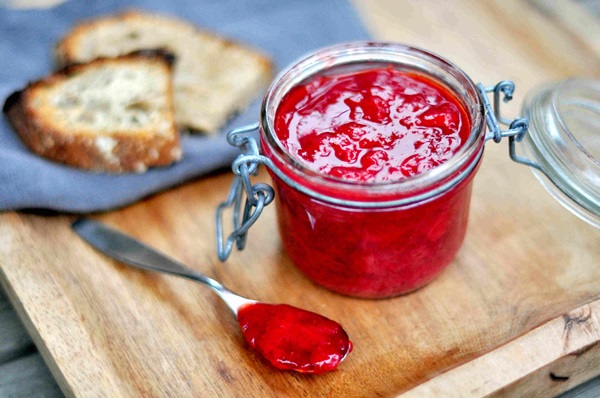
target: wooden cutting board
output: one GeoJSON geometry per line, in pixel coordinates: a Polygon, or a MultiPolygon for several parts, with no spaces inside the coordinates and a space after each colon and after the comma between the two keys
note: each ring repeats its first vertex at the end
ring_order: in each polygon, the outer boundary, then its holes
{"type": "MultiPolygon", "coordinates": [[[[487,145],[484,161],[476,178],[467,237],[455,261],[437,280],[415,293],[394,299],[370,301],[339,296],[314,285],[295,269],[282,250],[275,225],[275,210],[269,207],[251,231],[245,252],[236,252],[225,264],[216,260],[213,211],[226,194],[232,177],[228,172],[192,182],[123,209],[93,216],[134,236],[194,268],[216,278],[243,295],[270,302],[283,302],[309,309],[342,322],[356,348],[337,371],[317,377],[280,372],[269,367],[247,347],[235,321],[224,304],[206,288],[182,279],[134,270],[110,260],[86,245],[69,229],[73,217],[8,212],[0,215],[0,280],[64,392],[70,396],[374,397],[440,395],[446,396],[525,395],[540,391],[551,396],[600,374],[600,231],[584,223],[553,201],[526,167],[509,162],[506,143],[487,145]]],[[[411,43],[444,54],[464,68],[476,80],[491,84],[505,77],[515,80],[519,96],[539,82],[575,74],[599,73],[599,56],[553,24],[526,1],[488,2],[440,1],[423,6],[419,2],[363,1],[356,3],[378,37],[411,43]]],[[[264,170],[258,179],[269,181],[264,170]]],[[[518,105],[506,108],[516,114],[518,105]]]]}

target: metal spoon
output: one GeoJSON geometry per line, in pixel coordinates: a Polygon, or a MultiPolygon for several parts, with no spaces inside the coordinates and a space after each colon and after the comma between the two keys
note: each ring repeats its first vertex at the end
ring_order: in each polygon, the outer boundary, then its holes
{"type": "Polygon", "coordinates": [[[142,269],[161,272],[190,279],[206,285],[212,289],[227,305],[236,316],[240,308],[249,304],[255,303],[258,301],[243,297],[231,291],[215,280],[176,261],[164,255],[135,239],[94,220],[81,218],[75,221],[72,225],[73,230],[88,243],[105,254],[119,261],[142,269]]]}
{"type": "Polygon", "coordinates": [[[91,219],[80,219],[71,224],[75,232],[95,248],[118,261],[146,270],[162,272],[194,280],[210,287],[227,305],[238,319],[242,331],[248,343],[276,368],[306,373],[321,374],[335,369],[353,349],[347,334],[338,323],[318,314],[283,304],[276,305],[263,303],[243,297],[231,291],[218,282],[167,257],[133,238],[91,219]]]}

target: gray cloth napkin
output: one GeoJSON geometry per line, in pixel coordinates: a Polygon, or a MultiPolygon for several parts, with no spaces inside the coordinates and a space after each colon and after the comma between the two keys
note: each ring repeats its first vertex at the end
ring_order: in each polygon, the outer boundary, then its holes
{"type": "MultiPolygon", "coordinates": [[[[367,33],[351,4],[346,0],[181,0],[177,1],[163,0],[72,0],[51,9],[23,10],[0,8],[0,100],[4,101],[11,93],[25,86],[28,81],[43,77],[52,70],[51,52],[52,44],[74,24],[84,18],[135,8],[167,13],[184,18],[221,35],[249,44],[266,52],[273,58],[278,70],[310,51],[330,44],[369,38],[367,33]]],[[[208,173],[228,167],[239,151],[227,144],[224,134],[229,129],[258,121],[260,100],[256,100],[249,109],[226,125],[220,136],[211,138],[187,135],[182,137],[184,157],[180,163],[164,168],[154,168],[144,174],[113,175],[88,172],[51,162],[32,154],[21,142],[4,117],[0,117],[0,211],[24,209],[47,209],[65,212],[80,213],[109,210],[129,204],[147,196],[208,173]]]]}

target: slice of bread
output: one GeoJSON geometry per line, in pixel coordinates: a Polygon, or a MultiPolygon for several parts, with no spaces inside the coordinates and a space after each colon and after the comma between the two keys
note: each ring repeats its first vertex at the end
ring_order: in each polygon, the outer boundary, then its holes
{"type": "Polygon", "coordinates": [[[34,152],[51,160],[90,170],[112,172],[145,172],[149,166],[167,165],[181,158],[182,152],[173,114],[171,56],[159,51],[145,51],[115,58],[100,58],[85,64],[74,64],[43,79],[29,84],[26,88],[11,95],[5,102],[3,110],[24,143],[34,152]]]}
{"type": "Polygon", "coordinates": [[[173,17],[136,11],[130,11],[117,15],[107,16],[85,22],[75,27],[56,44],[55,57],[58,65],[66,65],[73,62],[86,62],[98,57],[119,55],[142,49],[163,48],[174,53],[176,60],[174,72],[174,92],[175,114],[177,126],[207,133],[216,133],[232,115],[244,109],[268,83],[272,76],[272,65],[270,60],[260,53],[243,45],[235,43],[199,29],[190,23],[173,17]]]}

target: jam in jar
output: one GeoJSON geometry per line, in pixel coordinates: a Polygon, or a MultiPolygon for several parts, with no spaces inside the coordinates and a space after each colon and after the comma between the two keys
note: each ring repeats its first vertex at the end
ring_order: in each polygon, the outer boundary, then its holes
{"type": "Polygon", "coordinates": [[[463,241],[468,217],[472,180],[481,159],[485,139],[483,106],[474,83],[457,67],[436,55],[419,49],[391,43],[351,43],[324,49],[305,58],[283,71],[271,86],[264,99],[261,114],[261,149],[277,172],[270,171],[275,185],[278,222],[282,242],[293,263],[314,282],[336,292],[356,297],[377,298],[391,297],[412,291],[430,282],[453,260],[463,241]]]}

